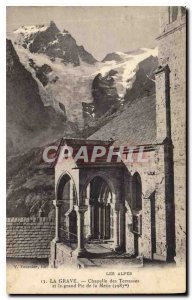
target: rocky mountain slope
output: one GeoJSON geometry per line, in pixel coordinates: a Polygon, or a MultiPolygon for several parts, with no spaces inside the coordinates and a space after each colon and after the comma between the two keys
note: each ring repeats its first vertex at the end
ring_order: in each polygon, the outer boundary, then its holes
{"type": "Polygon", "coordinates": [[[93,74],[96,70],[96,65],[89,65],[84,63],[78,67],[74,67],[70,64],[66,65],[62,64],[59,59],[53,62],[46,55],[42,54],[37,54],[31,53],[27,50],[19,46],[15,46],[15,48],[23,65],[32,75],[36,81],[38,85],[39,91],[41,98],[45,105],[51,105],[55,110],[55,104],[59,103],[60,108],[65,106],[65,112],[67,119],[74,124],[79,128],[82,129],[84,125],[83,113],[82,108],[82,102],[91,103],[92,101],[91,85],[94,78],[94,74],[93,74]]]}
{"type": "Polygon", "coordinates": [[[125,53],[118,52],[107,54],[102,62],[97,62],[92,55],[85,50],[83,46],[78,46],[74,38],[65,29],[62,33],[53,22],[47,25],[23,26],[16,30],[10,35],[11,41],[7,40],[7,179],[7,186],[8,216],[26,216],[38,213],[39,208],[43,205],[46,215],[53,209],[50,200],[54,199],[54,173],[48,166],[38,163],[45,145],[63,136],[70,137],[88,137],[124,111],[128,109],[128,103],[153,94],[155,87],[154,79],[152,74],[157,64],[157,49],[140,49],[125,53]]]}
{"type": "Polygon", "coordinates": [[[42,163],[42,156],[43,148],[34,148],[22,154],[15,156],[7,157],[7,216],[11,217],[24,216],[38,216],[40,208],[43,211],[44,215],[48,215],[53,209],[52,201],[55,197],[54,188],[54,169],[47,165],[42,163]]]}
{"type": "Polygon", "coordinates": [[[35,146],[44,144],[57,136],[64,134],[64,126],[66,123],[66,116],[64,111],[59,108],[55,109],[50,105],[45,106],[40,96],[37,83],[33,78],[30,72],[26,70],[20,62],[19,58],[10,40],[7,40],[7,114],[7,153],[13,154],[15,153],[22,152],[35,146]]]}
{"type": "MultiPolygon", "coordinates": [[[[61,107],[53,100],[53,106],[44,104],[40,95],[37,82],[32,75],[21,63],[11,41],[7,39],[7,107],[6,111],[7,117],[6,119],[7,123],[6,129],[7,137],[7,216],[28,216],[33,214],[37,214],[39,209],[44,202],[54,198],[54,171],[45,165],[43,168],[40,162],[42,158],[42,152],[46,144],[64,135],[80,136],[73,124],[67,120],[65,112],[65,106],[61,107]]],[[[46,213],[51,212],[51,202],[47,202],[45,209],[46,213]]],[[[48,72],[49,68],[44,65],[44,71],[48,72]]]]}
{"type": "Polygon", "coordinates": [[[79,66],[82,61],[87,63],[92,64],[96,63],[96,59],[88,52],[84,48],[82,45],[80,46],[77,45],[75,40],[68,31],[64,30],[61,32],[52,20],[49,25],[45,25],[23,26],[14,31],[16,38],[15,42],[27,49],[32,53],[42,53],[48,55],[53,61],[57,58],[61,59],[62,63],[66,64],[70,63],[75,66],[79,66]]]}
{"type": "Polygon", "coordinates": [[[126,53],[121,53],[119,52],[110,54],[105,57],[103,65],[101,65],[99,70],[92,83],[92,89],[93,103],[83,103],[85,124],[87,135],[94,132],[94,131],[102,126],[108,120],[109,116],[125,106],[128,103],[140,97],[150,96],[155,93],[155,88],[154,71],[157,67],[158,62],[157,57],[157,49],[150,49],[142,48],[126,53]]]}
{"type": "Polygon", "coordinates": [[[62,108],[65,107],[65,111],[67,118],[82,130],[85,124],[88,126],[90,122],[97,122],[100,117],[114,106],[114,110],[118,109],[125,100],[130,97],[138,96],[138,92],[143,92],[145,89],[145,93],[152,88],[154,93],[154,84],[150,77],[157,64],[157,49],[148,49],[144,48],[124,53],[120,52],[108,53],[101,62],[97,62],[90,53],[85,50],[83,46],[78,46],[75,40],[68,31],[60,32],[54,22],[47,25],[23,26],[14,31],[11,37],[14,42],[14,46],[19,56],[20,60],[27,70],[29,70],[38,84],[41,96],[44,102],[52,105],[52,99],[56,100],[62,108]],[[144,67],[142,63],[146,59],[148,67],[144,67]],[[135,82],[135,89],[131,93],[133,82],[135,82]],[[138,72],[142,73],[138,78],[137,74],[138,72]]]}

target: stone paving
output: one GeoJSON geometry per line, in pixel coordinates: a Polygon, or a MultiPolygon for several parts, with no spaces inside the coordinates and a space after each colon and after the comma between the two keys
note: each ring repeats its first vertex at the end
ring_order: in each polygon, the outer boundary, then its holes
{"type": "Polygon", "coordinates": [[[143,265],[143,259],[140,257],[130,257],[128,254],[124,253],[116,253],[112,248],[112,243],[108,242],[108,243],[97,242],[92,241],[94,242],[88,243],[86,245],[86,249],[88,253],[87,257],[85,258],[79,258],[80,265],[83,267],[102,267],[104,268],[113,266],[113,265],[121,267],[142,267],[143,265]]]}

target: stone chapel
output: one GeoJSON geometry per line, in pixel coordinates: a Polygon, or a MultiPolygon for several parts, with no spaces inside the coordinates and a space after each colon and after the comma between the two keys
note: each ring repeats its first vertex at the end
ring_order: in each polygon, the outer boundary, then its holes
{"type": "Polygon", "coordinates": [[[117,117],[102,127],[86,140],[80,139],[61,139],[60,146],[70,146],[77,151],[81,146],[85,146],[91,151],[94,146],[103,146],[107,149],[113,145],[118,153],[120,145],[128,144],[134,146],[134,155],[138,154],[141,146],[145,156],[149,158],[147,163],[129,162],[114,160],[108,163],[104,157],[93,162],[75,161],[73,156],[67,160],[61,161],[57,160],[55,164],[55,206],[56,226],[55,237],[51,244],[50,266],[57,267],[70,261],[97,256],[101,257],[106,253],[98,250],[104,248],[115,257],[120,255],[126,259],[133,257],[141,257],[147,260],[154,260],[166,262],[174,261],[177,263],[184,262],[185,253],[186,223],[186,163],[185,159],[186,149],[186,12],[184,7],[161,7],[160,12],[160,32],[157,38],[159,66],[155,72],[156,92],[153,96],[136,99],[117,117]],[[94,254],[94,247],[98,248],[94,254]]]}

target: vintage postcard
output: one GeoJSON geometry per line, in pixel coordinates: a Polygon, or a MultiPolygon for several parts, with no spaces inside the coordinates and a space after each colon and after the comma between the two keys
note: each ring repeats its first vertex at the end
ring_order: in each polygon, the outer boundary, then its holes
{"type": "Polygon", "coordinates": [[[6,221],[7,293],[13,294],[186,294],[186,8],[175,6],[151,7],[95,6],[7,6],[6,76],[7,100],[7,217],[6,221]]]}

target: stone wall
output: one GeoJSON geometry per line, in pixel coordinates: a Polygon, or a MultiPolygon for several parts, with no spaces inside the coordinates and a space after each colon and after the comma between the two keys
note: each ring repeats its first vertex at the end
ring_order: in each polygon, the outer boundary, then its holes
{"type": "Polygon", "coordinates": [[[44,217],[21,218],[7,218],[6,229],[6,233],[7,237],[6,242],[7,243],[6,252],[8,258],[48,258],[50,254],[50,241],[54,238],[55,230],[55,224],[54,220],[44,217]]]}
{"type": "Polygon", "coordinates": [[[174,184],[175,206],[175,212],[176,244],[176,260],[178,261],[184,260],[186,247],[185,243],[186,237],[186,15],[179,15],[177,19],[169,24],[167,23],[169,19],[168,14],[169,13],[168,8],[163,8],[162,15],[162,22],[161,33],[158,38],[159,60],[159,64],[162,65],[168,64],[170,71],[170,91],[171,125],[171,129],[173,145],[174,165],[174,184]]]}
{"type": "Polygon", "coordinates": [[[55,268],[53,267],[58,267],[64,265],[73,265],[77,263],[77,258],[75,255],[74,249],[67,245],[62,243],[55,243],[53,240],[51,243],[51,247],[50,254],[51,252],[49,263],[50,267],[55,268]]]}

